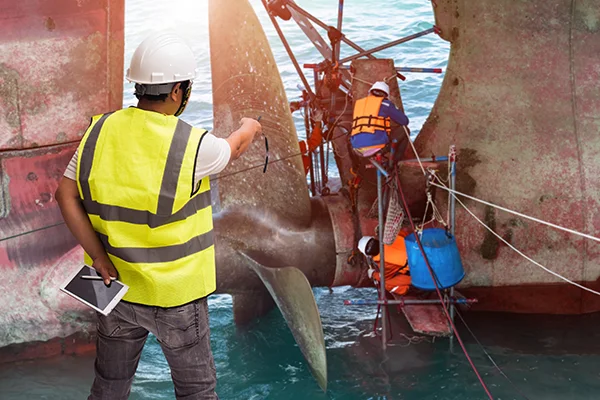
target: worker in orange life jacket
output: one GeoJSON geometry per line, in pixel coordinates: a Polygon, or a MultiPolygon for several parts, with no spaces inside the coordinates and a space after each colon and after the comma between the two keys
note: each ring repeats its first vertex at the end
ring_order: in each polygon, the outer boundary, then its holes
{"type": "Polygon", "coordinates": [[[380,81],[374,83],[371,88],[367,97],[360,99],[355,102],[353,117],[352,129],[350,139],[353,148],[360,156],[369,157],[375,154],[385,147],[390,141],[389,137],[392,131],[391,124],[391,120],[400,125],[408,125],[409,121],[407,117],[402,111],[398,110],[392,102],[388,99],[390,91],[388,85],[384,82],[380,81]]]}
{"type": "MultiPolygon", "coordinates": [[[[385,287],[388,292],[398,295],[403,295],[407,293],[410,287],[411,281],[405,242],[406,233],[401,231],[394,242],[390,245],[384,245],[385,273],[385,287]]],[[[372,260],[377,268],[380,260],[379,255],[379,241],[375,238],[369,236],[365,236],[359,241],[358,248],[363,254],[372,260]]],[[[367,275],[376,282],[380,283],[380,270],[370,267],[367,275]]]]}

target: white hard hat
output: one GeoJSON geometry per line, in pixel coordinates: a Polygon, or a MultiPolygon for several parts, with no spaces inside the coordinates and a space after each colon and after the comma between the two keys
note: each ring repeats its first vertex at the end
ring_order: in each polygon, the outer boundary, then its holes
{"type": "Polygon", "coordinates": [[[386,83],[382,81],[378,81],[373,84],[369,91],[370,92],[374,90],[379,90],[386,93],[386,94],[389,98],[390,92],[389,87],[386,83]]]}
{"type": "Polygon", "coordinates": [[[371,236],[365,236],[361,238],[358,243],[358,247],[359,251],[365,255],[367,255],[366,253],[366,249],[368,242],[375,239],[375,238],[371,236]]]}
{"type": "Polygon", "coordinates": [[[131,82],[149,85],[157,85],[192,80],[196,77],[197,64],[193,53],[191,49],[184,40],[175,33],[170,31],[163,31],[151,35],[144,40],[137,48],[132,57],[131,62],[126,74],[126,79],[131,82]]]}

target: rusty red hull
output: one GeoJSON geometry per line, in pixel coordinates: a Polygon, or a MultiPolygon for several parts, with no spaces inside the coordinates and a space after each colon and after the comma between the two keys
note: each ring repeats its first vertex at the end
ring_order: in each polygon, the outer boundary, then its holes
{"type": "MultiPolygon", "coordinates": [[[[2,0],[0,5],[0,268],[3,278],[0,287],[0,347],[21,342],[43,341],[89,330],[93,315],[74,301],[58,293],[58,288],[67,271],[82,261],[81,251],[66,227],[53,196],[66,166],[89,122],[90,116],[118,108],[122,105],[124,1],[93,1],[60,0],[44,2],[29,0],[15,2],[2,0]]],[[[70,344],[63,342],[61,350],[70,344]]],[[[50,345],[47,353],[54,354],[50,345]]]]}
{"type": "Polygon", "coordinates": [[[41,2],[34,0],[15,1],[3,0],[0,4],[0,133],[0,150],[21,149],[71,142],[80,139],[91,115],[121,107],[122,101],[124,30],[124,1],[101,0],[96,1],[58,0],[41,2]]]}
{"type": "MultiPolygon", "coordinates": [[[[449,144],[456,144],[459,149],[457,187],[460,191],[550,222],[596,236],[600,236],[600,164],[597,157],[599,147],[600,73],[597,56],[600,52],[600,8],[595,0],[563,0],[516,2],[509,0],[489,0],[475,1],[435,0],[434,7],[436,22],[442,30],[442,37],[452,43],[446,75],[435,106],[415,143],[422,154],[447,154],[449,144]]],[[[523,312],[578,313],[599,310],[598,297],[570,287],[518,255],[495,237],[457,205],[457,238],[467,275],[460,291],[481,297],[478,308],[523,312]]],[[[466,204],[497,233],[533,259],[568,278],[597,288],[600,274],[600,247],[598,243],[550,228],[467,200],[466,204]]]]}

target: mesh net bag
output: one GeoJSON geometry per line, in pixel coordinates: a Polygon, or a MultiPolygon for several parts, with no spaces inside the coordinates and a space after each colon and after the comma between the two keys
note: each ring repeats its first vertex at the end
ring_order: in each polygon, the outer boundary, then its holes
{"type": "Polygon", "coordinates": [[[367,215],[368,218],[377,218],[378,216],[378,198],[376,198],[371,207],[367,215]]]}
{"type": "Polygon", "coordinates": [[[404,220],[404,212],[399,200],[397,185],[393,184],[390,187],[391,192],[390,193],[388,206],[385,221],[383,235],[383,242],[387,245],[391,245],[395,241],[404,220]]]}

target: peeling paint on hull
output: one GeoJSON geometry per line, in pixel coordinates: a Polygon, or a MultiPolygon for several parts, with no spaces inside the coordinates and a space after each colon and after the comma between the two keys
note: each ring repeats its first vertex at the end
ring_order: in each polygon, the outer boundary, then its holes
{"type": "MultiPolygon", "coordinates": [[[[597,0],[563,0],[516,2],[507,0],[454,1],[436,1],[435,16],[444,38],[452,43],[446,76],[434,107],[415,144],[422,154],[447,154],[449,144],[456,144],[458,151],[458,190],[540,219],[600,237],[600,170],[599,153],[600,72],[597,56],[600,52],[600,34],[595,23],[600,15],[597,0]]],[[[457,204],[457,239],[467,274],[460,286],[462,291],[469,287],[486,298],[477,305],[486,309],[539,312],[587,312],[599,309],[597,302],[584,302],[584,291],[566,289],[557,279],[522,258],[489,233],[457,204]],[[554,285],[554,294],[570,293],[574,299],[561,303],[547,297],[547,290],[537,285],[554,285]],[[510,294],[531,292],[527,305],[504,294],[503,287],[510,294]],[[523,291],[514,290],[523,285],[523,291]]],[[[594,284],[600,276],[600,245],[466,200],[466,204],[497,233],[526,254],[551,269],[575,281],[594,284]]]]}
{"type": "Polygon", "coordinates": [[[40,341],[46,350],[17,350],[13,347],[0,355],[1,361],[55,353],[58,346],[63,353],[69,353],[70,346],[80,342],[61,339],[77,333],[93,331],[94,314],[76,301],[59,293],[58,288],[66,273],[82,262],[82,252],[64,224],[60,211],[53,197],[64,170],[89,122],[90,116],[122,107],[124,31],[124,2],[110,0],[91,1],[73,0],[33,1],[0,1],[0,170],[0,271],[2,275],[0,286],[0,347],[40,341]]]}

